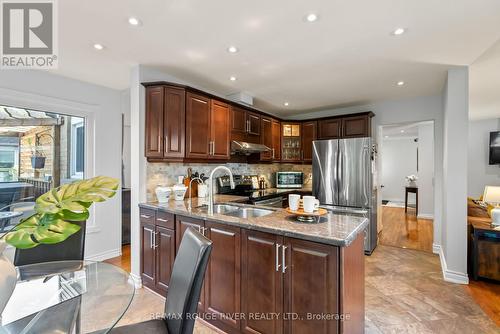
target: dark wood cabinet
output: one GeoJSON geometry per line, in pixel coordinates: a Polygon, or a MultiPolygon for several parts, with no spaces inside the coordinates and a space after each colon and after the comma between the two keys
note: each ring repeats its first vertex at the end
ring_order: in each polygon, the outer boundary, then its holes
{"type": "Polygon", "coordinates": [[[145,154],[147,158],[160,159],[167,159],[178,160],[184,158],[185,140],[185,90],[181,88],[166,86],[152,86],[146,88],[146,141],[145,154]]]}
{"type": "Polygon", "coordinates": [[[205,312],[215,316],[211,321],[219,328],[223,329],[227,332],[240,329],[240,322],[239,318],[233,317],[228,317],[228,315],[240,313],[240,292],[241,288],[240,273],[240,229],[236,227],[209,221],[205,221],[205,236],[213,242],[212,246],[212,250],[205,277],[205,312]]]}
{"type": "Polygon", "coordinates": [[[285,238],[285,261],[282,265],[286,267],[284,275],[284,314],[298,314],[298,319],[284,321],[284,333],[304,333],[327,334],[338,333],[339,321],[331,320],[319,320],[307,319],[307,314],[327,315],[339,314],[338,293],[339,272],[338,274],[339,260],[338,248],[313,242],[289,238],[285,238]]]}
{"type": "Polygon", "coordinates": [[[302,158],[302,140],[301,138],[302,134],[301,123],[295,122],[282,122],[281,127],[281,161],[286,162],[301,162],[302,158]]]}
{"type": "Polygon", "coordinates": [[[141,233],[141,273],[142,283],[146,286],[153,289],[155,288],[156,272],[155,268],[156,266],[154,245],[153,241],[155,230],[155,225],[141,221],[140,225],[141,233]]]}
{"type": "Polygon", "coordinates": [[[343,132],[342,137],[346,138],[366,137],[371,135],[370,123],[370,118],[366,116],[355,116],[349,117],[342,118],[342,126],[343,132]]]}
{"type": "Polygon", "coordinates": [[[171,226],[169,222],[174,216],[169,213],[141,208],[140,213],[141,239],[141,277],[144,285],[162,295],[165,296],[167,291],[172,270],[175,253],[175,234],[174,230],[164,226],[171,226]]]}
{"type": "Polygon", "coordinates": [[[145,132],[146,136],[145,141],[145,153],[146,157],[155,158],[163,158],[163,133],[164,101],[165,99],[163,86],[158,86],[156,87],[148,87],[146,90],[146,104],[145,125],[146,127],[145,132]]]}
{"type": "Polygon", "coordinates": [[[283,333],[283,317],[266,319],[262,318],[250,317],[251,314],[282,314],[283,310],[283,281],[280,262],[280,247],[283,243],[283,237],[272,234],[249,230],[242,230],[241,265],[241,311],[244,316],[242,320],[241,329],[241,333],[255,334],[259,333],[272,334],[279,334],[283,333]]]}
{"type": "MultiPolygon", "coordinates": [[[[273,131],[272,124],[272,118],[262,117],[261,120],[261,144],[262,144],[272,149],[273,147],[273,136],[272,129],[273,131]]],[[[271,161],[273,160],[273,156],[272,151],[268,151],[260,154],[260,160],[263,161],[271,161]]]]}
{"type": "Polygon", "coordinates": [[[336,139],[341,138],[341,131],[342,123],[341,119],[325,119],[327,120],[322,120],[318,121],[318,139],[336,139]]]}
{"type": "Polygon", "coordinates": [[[272,149],[273,161],[278,162],[281,160],[281,122],[277,120],[273,119],[272,122],[272,149]]]}
{"type": "Polygon", "coordinates": [[[317,135],[316,137],[317,121],[308,121],[302,123],[302,161],[308,163],[312,163],[313,151],[312,142],[316,139],[317,135]]]}
{"type": "Polygon", "coordinates": [[[208,158],[222,160],[230,158],[230,108],[228,104],[212,99],[211,102],[211,133],[209,142],[211,146],[211,151],[208,158]]]}
{"type": "Polygon", "coordinates": [[[155,240],[156,244],[154,245],[156,258],[156,285],[157,289],[162,290],[166,295],[172,271],[175,253],[175,231],[171,229],[165,228],[160,226],[156,226],[155,235],[155,240]]]}
{"type": "Polygon", "coordinates": [[[211,138],[211,99],[204,96],[191,93],[186,93],[186,158],[199,159],[208,159],[211,151],[210,136],[211,138]]]}
{"type": "Polygon", "coordinates": [[[237,106],[231,106],[231,140],[242,141],[253,143],[261,143],[261,118],[260,114],[253,112],[237,106]]]}

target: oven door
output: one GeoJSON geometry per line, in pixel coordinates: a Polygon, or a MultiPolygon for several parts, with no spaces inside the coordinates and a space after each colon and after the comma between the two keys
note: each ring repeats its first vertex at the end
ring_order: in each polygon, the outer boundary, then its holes
{"type": "Polygon", "coordinates": [[[281,196],[279,197],[277,197],[259,201],[254,201],[254,204],[257,205],[275,207],[282,208],[283,202],[283,197],[281,196]]]}

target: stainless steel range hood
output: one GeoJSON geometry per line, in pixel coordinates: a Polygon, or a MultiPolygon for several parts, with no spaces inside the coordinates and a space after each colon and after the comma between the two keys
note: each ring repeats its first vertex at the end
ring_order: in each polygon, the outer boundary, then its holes
{"type": "Polygon", "coordinates": [[[262,144],[257,144],[239,141],[232,141],[231,144],[231,153],[239,153],[248,155],[248,154],[265,152],[269,151],[273,151],[268,147],[262,144]]]}

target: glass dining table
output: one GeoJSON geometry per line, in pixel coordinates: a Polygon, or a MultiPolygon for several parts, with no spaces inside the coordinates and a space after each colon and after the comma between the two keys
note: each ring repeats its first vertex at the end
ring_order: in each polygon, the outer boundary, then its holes
{"type": "Polygon", "coordinates": [[[0,334],[78,333],[107,333],[113,328],[126,312],[133,298],[135,291],[134,284],[129,274],[120,268],[104,262],[74,261],[59,261],[20,266],[16,268],[18,280],[15,290],[1,315],[0,322],[0,334]]]}

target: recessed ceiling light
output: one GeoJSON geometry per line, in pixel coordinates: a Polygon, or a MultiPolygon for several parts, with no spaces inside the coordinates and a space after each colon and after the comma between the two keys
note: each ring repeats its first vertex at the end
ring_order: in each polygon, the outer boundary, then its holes
{"type": "Polygon", "coordinates": [[[398,86],[402,86],[406,83],[403,81],[398,81],[397,84],[398,86]]]}
{"type": "Polygon", "coordinates": [[[96,44],[93,45],[93,47],[97,50],[103,50],[104,48],[105,47],[101,44],[96,43],[96,44]]]}
{"type": "Polygon", "coordinates": [[[134,17],[130,17],[128,20],[129,24],[133,26],[137,26],[141,25],[141,21],[138,18],[134,17]]]}
{"type": "Polygon", "coordinates": [[[392,34],[397,36],[400,35],[404,34],[406,31],[406,29],[404,28],[399,28],[395,29],[392,33],[392,34]]]}
{"type": "Polygon", "coordinates": [[[231,76],[229,79],[232,81],[236,81],[238,79],[234,76],[231,76]]]}
{"type": "Polygon", "coordinates": [[[402,133],[403,133],[406,131],[404,130],[399,131],[402,133]]]}
{"type": "Polygon", "coordinates": [[[235,46],[229,46],[227,49],[228,52],[231,53],[237,53],[239,51],[237,47],[235,46]]]}
{"type": "Polygon", "coordinates": [[[289,106],[289,103],[288,102],[284,102],[284,106],[289,106]]]}
{"type": "Polygon", "coordinates": [[[318,17],[317,14],[313,13],[311,13],[306,16],[306,20],[309,22],[313,22],[317,21],[318,17]]]}
{"type": "Polygon", "coordinates": [[[387,136],[386,134],[385,138],[389,138],[388,134],[387,136]]]}

